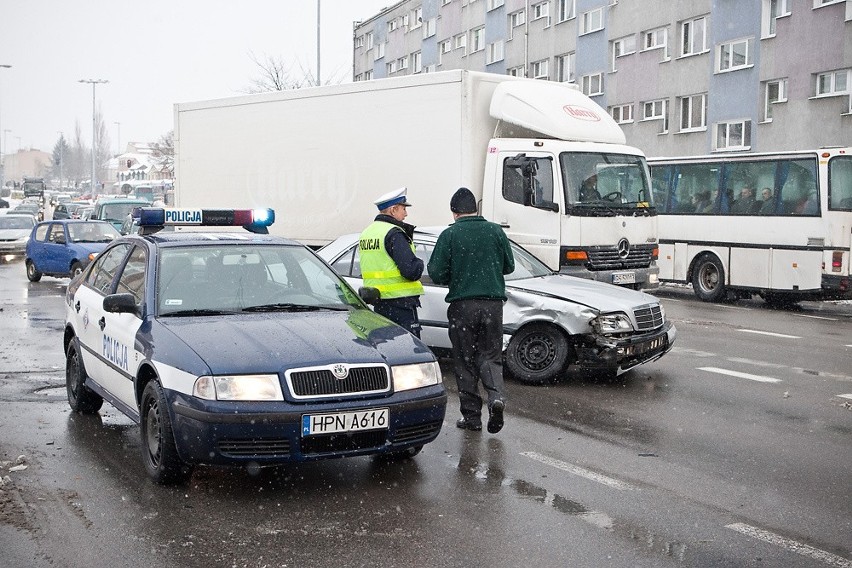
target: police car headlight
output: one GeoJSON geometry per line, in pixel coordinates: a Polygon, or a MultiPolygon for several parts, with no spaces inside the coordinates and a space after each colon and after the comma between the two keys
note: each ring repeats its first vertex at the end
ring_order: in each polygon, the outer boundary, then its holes
{"type": "Polygon", "coordinates": [[[403,391],[440,384],[443,380],[438,362],[430,362],[421,364],[392,366],[392,374],[395,391],[403,391]]]}
{"type": "Polygon", "coordinates": [[[202,376],[196,380],[193,389],[193,396],[209,400],[255,401],[283,401],[283,395],[278,375],[241,375],[239,376],[202,376]]]}
{"type": "Polygon", "coordinates": [[[624,313],[614,313],[612,314],[601,314],[591,322],[592,327],[600,334],[606,334],[632,332],[633,328],[631,321],[624,313]]]}

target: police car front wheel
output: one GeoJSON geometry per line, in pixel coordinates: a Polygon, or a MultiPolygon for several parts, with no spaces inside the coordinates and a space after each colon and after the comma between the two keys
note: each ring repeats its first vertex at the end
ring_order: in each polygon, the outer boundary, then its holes
{"type": "Polygon", "coordinates": [[[163,485],[183,483],[191,476],[192,468],[181,460],[177,451],[166,399],[161,386],[155,381],[151,381],[144,388],[141,400],[140,415],[140,430],[142,441],[142,451],[145,468],[154,481],[163,485]]]}

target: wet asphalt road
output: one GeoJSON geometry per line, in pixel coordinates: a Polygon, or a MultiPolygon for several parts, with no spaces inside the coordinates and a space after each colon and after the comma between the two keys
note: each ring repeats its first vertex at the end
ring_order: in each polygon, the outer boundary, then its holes
{"type": "MultiPolygon", "coordinates": [[[[456,430],[457,399],[452,394],[442,435],[413,460],[393,464],[362,457],[252,472],[200,467],[186,487],[162,488],[147,480],[139,455],[138,428],[107,404],[97,417],[72,414],[65,400],[61,341],[65,279],[44,278],[39,284],[27,283],[21,261],[0,264],[0,463],[0,477],[10,479],[0,490],[0,566],[189,566],[517,566],[521,565],[589,567],[619,566],[852,566],[852,397],[852,347],[852,305],[808,304],[787,311],[767,310],[759,300],[716,305],[697,303],[688,291],[668,288],[659,294],[680,332],[675,350],[659,361],[634,370],[617,383],[570,375],[555,385],[536,388],[510,382],[506,429],[496,436],[456,430]],[[18,456],[24,456],[25,471],[8,472],[18,456]]],[[[444,366],[447,387],[454,390],[450,363],[444,366]]]]}

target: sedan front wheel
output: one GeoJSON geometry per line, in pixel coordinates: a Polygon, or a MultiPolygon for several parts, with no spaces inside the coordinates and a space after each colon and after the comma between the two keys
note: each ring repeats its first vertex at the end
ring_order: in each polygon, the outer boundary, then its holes
{"type": "Polygon", "coordinates": [[[550,324],[537,323],[525,326],[513,335],[506,351],[506,365],[510,373],[518,380],[524,383],[539,385],[554,379],[564,368],[568,359],[569,349],[568,341],[561,330],[550,324]]]}

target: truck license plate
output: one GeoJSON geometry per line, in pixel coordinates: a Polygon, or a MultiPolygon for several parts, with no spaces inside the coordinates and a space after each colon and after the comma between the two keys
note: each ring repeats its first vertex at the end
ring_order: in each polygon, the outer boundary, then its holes
{"type": "Polygon", "coordinates": [[[623,272],[619,273],[612,273],[612,283],[617,285],[628,284],[635,284],[635,273],[631,272],[623,272]]]}
{"type": "Polygon", "coordinates": [[[304,415],[302,417],[302,436],[306,436],[318,434],[326,434],[383,429],[387,429],[389,410],[385,408],[350,412],[304,415]]]}

